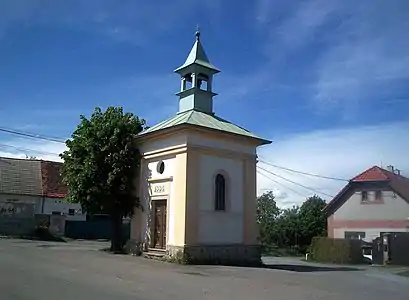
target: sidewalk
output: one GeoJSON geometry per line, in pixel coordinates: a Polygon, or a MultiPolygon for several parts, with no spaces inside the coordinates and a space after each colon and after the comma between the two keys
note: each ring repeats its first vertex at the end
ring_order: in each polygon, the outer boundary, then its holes
{"type": "Polygon", "coordinates": [[[397,266],[385,265],[387,266],[381,265],[372,265],[372,267],[377,269],[381,271],[383,271],[394,274],[394,275],[398,275],[402,276],[409,277],[409,266],[397,266]]]}

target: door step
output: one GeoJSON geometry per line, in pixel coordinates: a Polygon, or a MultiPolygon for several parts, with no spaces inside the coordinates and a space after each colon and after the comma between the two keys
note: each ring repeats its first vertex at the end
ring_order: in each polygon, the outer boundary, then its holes
{"type": "Polygon", "coordinates": [[[159,259],[163,258],[166,254],[166,250],[165,249],[149,248],[148,247],[148,251],[143,253],[143,257],[153,259],[159,259]]]}

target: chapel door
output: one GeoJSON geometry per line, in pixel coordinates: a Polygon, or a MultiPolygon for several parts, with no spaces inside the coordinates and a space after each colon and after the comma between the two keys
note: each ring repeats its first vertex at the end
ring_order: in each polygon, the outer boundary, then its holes
{"type": "Polygon", "coordinates": [[[165,200],[154,200],[154,207],[155,211],[154,220],[154,248],[165,249],[166,247],[166,223],[167,205],[167,201],[165,200]]]}

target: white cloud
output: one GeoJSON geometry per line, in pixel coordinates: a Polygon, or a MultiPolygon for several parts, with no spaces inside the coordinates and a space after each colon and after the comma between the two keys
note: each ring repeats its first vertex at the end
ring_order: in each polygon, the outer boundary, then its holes
{"type": "Polygon", "coordinates": [[[39,159],[54,161],[62,161],[59,154],[66,150],[65,144],[31,139],[17,138],[15,139],[0,139],[0,157],[24,158],[29,157],[35,157],[39,159]]]}
{"type": "MultiPolygon", "coordinates": [[[[183,25],[186,21],[186,16],[200,10],[216,22],[219,16],[220,8],[220,1],[216,0],[209,3],[197,0],[187,1],[182,0],[166,1],[135,1],[129,0],[121,1],[109,0],[105,1],[91,0],[56,1],[52,0],[1,0],[0,5],[0,37],[7,34],[8,29],[15,24],[44,25],[62,26],[66,28],[91,32],[104,36],[120,42],[126,42],[138,45],[143,44],[150,40],[152,34],[163,33],[183,25]]],[[[192,24],[193,29],[196,24],[192,24]]]]}
{"type": "MultiPolygon", "coordinates": [[[[409,176],[409,158],[407,154],[409,147],[409,123],[392,123],[390,124],[380,124],[376,126],[356,127],[316,131],[291,136],[279,137],[270,145],[261,147],[259,153],[260,159],[276,165],[310,173],[332,177],[350,179],[374,165],[386,167],[389,163],[402,170],[403,175],[409,176]]],[[[268,189],[283,191],[289,196],[283,199],[278,199],[279,204],[287,207],[303,201],[307,197],[315,193],[270,174],[260,171],[288,187],[285,188],[258,174],[258,190],[259,194],[268,189]],[[305,196],[303,197],[288,189],[289,188],[305,196]]],[[[259,162],[259,166],[281,176],[330,195],[336,195],[346,182],[315,178],[290,172],[259,162]]],[[[320,194],[324,199],[328,200],[331,198],[320,194]]]]}
{"type": "Polygon", "coordinates": [[[275,33],[279,36],[287,50],[291,50],[311,41],[315,38],[316,31],[328,21],[332,17],[332,13],[336,10],[337,6],[334,1],[304,1],[299,4],[293,14],[287,18],[275,29],[275,33]]]}
{"type": "Polygon", "coordinates": [[[319,102],[332,103],[344,105],[357,99],[366,99],[377,96],[381,91],[384,96],[390,96],[395,91],[391,87],[394,81],[409,78],[409,41],[407,37],[407,29],[409,25],[407,14],[409,7],[406,1],[400,1],[401,5],[397,5],[398,1],[393,4],[377,1],[372,4],[367,5],[352,9],[356,5],[345,7],[344,13],[349,16],[340,27],[333,45],[319,60],[317,66],[316,98],[319,102]]]}
{"type": "Polygon", "coordinates": [[[308,73],[311,81],[307,84],[311,89],[312,95],[311,100],[321,109],[342,109],[346,115],[366,102],[396,96],[396,85],[401,85],[401,79],[409,79],[409,41],[407,37],[409,2],[404,0],[399,0],[388,2],[379,0],[371,1],[316,0],[306,1],[299,1],[288,4],[281,3],[276,10],[276,2],[259,0],[256,18],[259,29],[269,34],[265,44],[267,54],[271,60],[278,64],[289,56],[293,57],[302,56],[312,51],[316,52],[308,68],[299,72],[308,73]]]}
{"type": "MultiPolygon", "coordinates": [[[[273,71],[271,77],[280,77],[281,72],[288,75],[288,65],[281,62],[294,61],[306,57],[312,57],[308,63],[303,59],[303,64],[297,71],[301,78],[308,78],[303,81],[293,81],[292,85],[304,88],[306,100],[314,104],[313,108],[317,111],[334,111],[345,121],[355,116],[358,112],[376,109],[375,103],[403,103],[407,97],[401,95],[402,81],[409,79],[409,41],[407,37],[409,3],[404,0],[389,2],[379,0],[369,1],[332,0],[286,1],[274,1],[259,0],[256,10],[256,26],[265,36],[264,50],[270,62],[269,68],[273,71]]],[[[406,153],[409,148],[408,123],[397,123],[368,127],[355,127],[340,129],[330,129],[276,138],[273,144],[260,149],[261,157],[275,164],[303,171],[348,179],[374,165],[385,165],[392,164],[401,169],[409,176],[409,160],[406,153]]],[[[321,191],[334,196],[343,186],[343,182],[307,177],[259,163],[260,166],[289,179],[321,191]]],[[[259,174],[259,193],[267,189],[284,190],[289,197],[277,201],[287,207],[302,201],[304,197],[297,194],[308,196],[314,193],[265,172],[263,173],[298,192],[294,193],[259,174]]]]}

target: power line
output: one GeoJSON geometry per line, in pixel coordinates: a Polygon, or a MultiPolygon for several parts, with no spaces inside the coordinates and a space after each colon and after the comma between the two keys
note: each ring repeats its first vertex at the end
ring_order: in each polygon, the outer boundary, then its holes
{"type": "Polygon", "coordinates": [[[259,161],[270,166],[295,173],[301,174],[303,175],[315,177],[325,179],[340,181],[348,182],[349,180],[341,178],[326,176],[316,174],[300,171],[285,167],[276,165],[266,161],[260,159],[259,161]]]}
{"type": "Polygon", "coordinates": [[[328,194],[317,190],[299,183],[298,183],[287,178],[270,171],[258,166],[256,166],[260,169],[270,174],[280,178],[284,180],[299,186],[314,192],[320,194],[333,198],[334,196],[328,194]]]}
{"type": "Polygon", "coordinates": [[[65,144],[65,141],[62,139],[57,138],[53,137],[45,137],[47,136],[32,133],[21,131],[16,130],[2,127],[0,127],[0,132],[3,132],[20,136],[25,137],[36,139],[49,141],[58,143],[62,143],[65,144]]]}
{"type": "Polygon", "coordinates": [[[280,185],[286,189],[288,189],[290,191],[303,197],[305,197],[306,196],[297,191],[291,188],[286,185],[283,184],[267,175],[259,171],[256,172],[261,175],[275,183],[279,185],[280,185]]]}
{"type": "Polygon", "coordinates": [[[51,152],[44,151],[27,148],[24,148],[11,145],[5,144],[0,143],[0,147],[7,148],[11,148],[20,151],[34,152],[39,154],[50,155],[59,156],[59,154],[51,152]]]}
{"type": "Polygon", "coordinates": [[[296,194],[297,194],[302,197],[304,197],[306,196],[297,191],[281,183],[267,175],[259,171],[256,172],[261,175],[275,183],[296,194]]]}
{"type": "Polygon", "coordinates": [[[304,185],[291,180],[275,173],[258,166],[256,166],[260,169],[270,174],[280,178],[284,180],[292,183],[314,192],[318,194],[321,194],[331,198],[334,198],[334,196],[328,194],[314,189],[304,185]]]}

